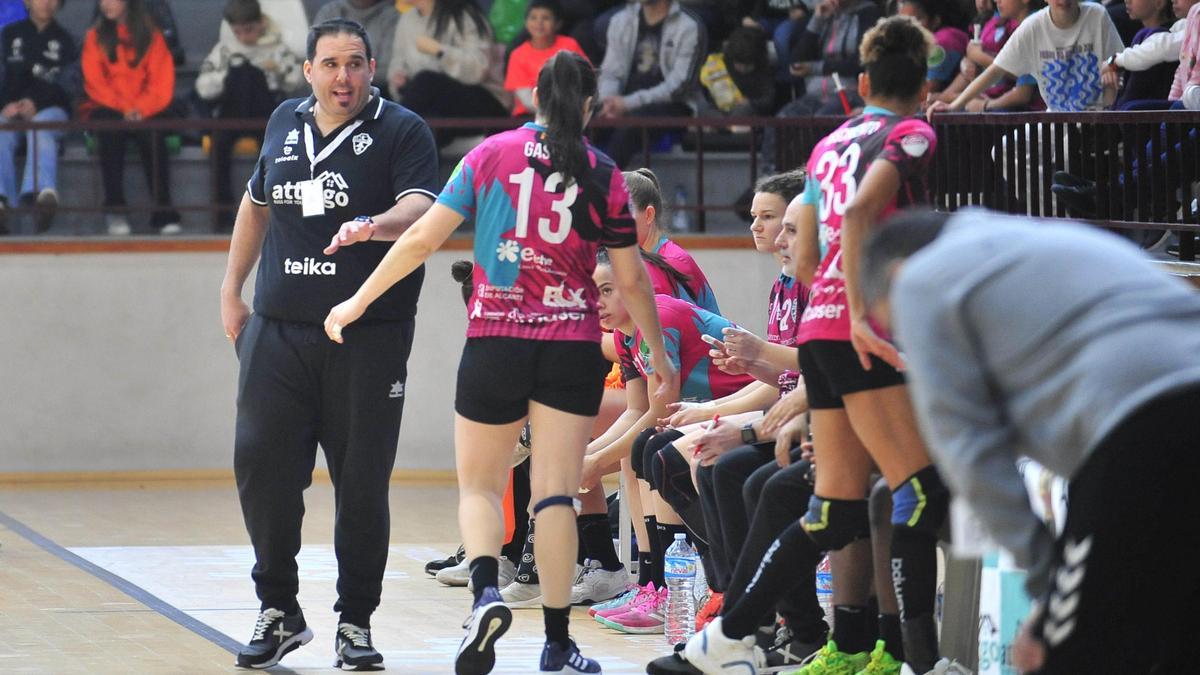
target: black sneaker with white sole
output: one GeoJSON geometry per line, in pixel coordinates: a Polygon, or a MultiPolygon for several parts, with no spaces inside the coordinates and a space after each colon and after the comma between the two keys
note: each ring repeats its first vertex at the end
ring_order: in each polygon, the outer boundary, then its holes
{"type": "Polygon", "coordinates": [[[277,664],[283,656],[312,640],[313,634],[306,624],[302,612],[289,615],[278,609],[268,608],[259,613],[252,638],[248,645],[237,654],[236,665],[243,668],[265,669],[277,664]]]}
{"type": "Polygon", "coordinates": [[[479,600],[475,603],[472,613],[463,626],[467,632],[457,652],[455,667],[456,675],[485,675],[491,671],[495,664],[495,643],[510,627],[512,620],[512,612],[505,604],[496,587],[488,587],[483,590],[479,600]]]}
{"type": "Polygon", "coordinates": [[[382,670],[383,657],[373,646],[369,628],[362,628],[350,623],[339,623],[335,639],[335,650],[337,657],[334,666],[345,671],[365,671],[382,670]]]}

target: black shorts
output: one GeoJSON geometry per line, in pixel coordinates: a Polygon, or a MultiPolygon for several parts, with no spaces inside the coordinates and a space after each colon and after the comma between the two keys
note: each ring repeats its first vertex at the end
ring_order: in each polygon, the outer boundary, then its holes
{"type": "Polygon", "coordinates": [[[456,412],[470,420],[486,424],[508,424],[527,416],[529,400],[561,411],[582,416],[594,416],[598,414],[603,395],[604,380],[610,368],[598,343],[582,341],[550,341],[503,337],[468,338],[464,347],[458,373],[455,406],[456,412]]]}
{"type": "Polygon", "coordinates": [[[799,346],[799,364],[803,377],[810,409],[844,409],[843,396],[863,391],[880,389],[905,383],[904,375],[877,357],[871,356],[871,371],[864,370],[850,341],[813,340],[799,346]]]}

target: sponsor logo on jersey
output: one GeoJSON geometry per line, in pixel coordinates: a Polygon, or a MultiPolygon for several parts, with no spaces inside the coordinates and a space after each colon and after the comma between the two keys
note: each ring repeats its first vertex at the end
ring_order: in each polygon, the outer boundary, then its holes
{"type": "Polygon", "coordinates": [[[584,297],[585,289],[581,288],[577,289],[567,289],[562,285],[557,286],[549,286],[545,288],[542,301],[544,306],[548,307],[574,309],[587,309],[587,303],[584,297]]]}
{"type": "Polygon", "coordinates": [[[930,144],[928,138],[923,135],[914,133],[904,136],[901,140],[901,147],[905,153],[912,157],[917,158],[921,157],[928,151],[930,144]]]}
{"type": "Polygon", "coordinates": [[[352,137],[352,148],[356,156],[360,155],[368,149],[373,142],[373,138],[368,133],[364,132],[352,137]]]}
{"type": "Polygon", "coordinates": [[[288,133],[284,141],[284,145],[288,146],[296,144],[299,142],[299,133],[297,129],[291,129],[288,133]]]}
{"type": "MultiPolygon", "coordinates": [[[[347,206],[349,202],[348,184],[339,172],[325,171],[316,178],[323,183],[323,201],[326,209],[330,209],[347,206]]],[[[287,182],[273,186],[271,194],[271,201],[275,204],[283,204],[298,205],[302,204],[301,183],[297,182],[287,182]]],[[[280,157],[277,161],[287,161],[280,157]]]]}
{"type": "Polygon", "coordinates": [[[320,261],[310,257],[306,257],[301,260],[293,260],[287,257],[284,262],[284,274],[288,275],[311,276],[331,276],[336,275],[336,263],[329,261],[320,261]]]}
{"type": "Polygon", "coordinates": [[[522,247],[514,240],[505,239],[500,242],[496,250],[497,259],[502,262],[515,263],[519,260],[523,263],[531,263],[546,271],[552,271],[554,264],[554,259],[538,253],[534,248],[522,247]]]}

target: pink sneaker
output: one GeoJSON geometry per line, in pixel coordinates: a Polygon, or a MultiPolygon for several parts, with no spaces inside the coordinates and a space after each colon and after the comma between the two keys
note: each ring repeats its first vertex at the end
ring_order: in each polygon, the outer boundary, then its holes
{"type": "Polygon", "coordinates": [[[634,591],[618,598],[622,602],[609,601],[614,604],[601,603],[604,607],[597,605],[594,612],[589,609],[589,613],[598,620],[604,617],[609,617],[623,613],[645,602],[658,593],[652,581],[643,587],[635,587],[634,591]]]}
{"type": "Polygon", "coordinates": [[[612,599],[602,602],[594,604],[588,609],[588,615],[594,617],[598,612],[616,608],[624,608],[634,601],[644,589],[636,584],[629,584],[623,593],[612,599]]]}
{"type": "Polygon", "coordinates": [[[633,606],[626,612],[609,617],[595,616],[596,620],[603,624],[620,632],[631,634],[659,634],[664,632],[666,595],[667,589],[663,588],[657,591],[645,601],[639,605],[633,606]]]}

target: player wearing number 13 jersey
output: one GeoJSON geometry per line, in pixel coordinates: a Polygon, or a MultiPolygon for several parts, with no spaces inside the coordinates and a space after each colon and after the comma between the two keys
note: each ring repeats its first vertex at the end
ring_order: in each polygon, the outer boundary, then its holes
{"type": "Polygon", "coordinates": [[[533,429],[532,513],[538,521],[535,554],[539,567],[546,635],[539,671],[564,674],[600,673],[600,664],[582,656],[567,632],[577,544],[574,498],[580,486],[582,462],[594,419],[600,407],[607,364],[601,352],[596,285],[591,278],[599,245],[607,246],[618,283],[647,346],[647,358],[663,382],[657,395],[663,395],[679,375],[667,355],[648,279],[639,254],[624,179],[611,160],[588,145],[582,135],[596,92],[596,73],[582,57],[562,51],[544,64],[532,97],[538,108],[537,123],[495,136],[468,153],[429,212],[405,232],[355,295],[333,309],[326,320],[326,330],[332,340],[342,342],[344,329],[390,286],[417,268],[469,216],[476,220],[474,286],[468,309],[469,325],[457,379],[455,434],[460,529],[470,567],[475,601],[455,661],[455,675],[487,674],[495,665],[495,642],[510,626],[513,619],[498,590],[498,559],[504,527],[500,508],[514,447],[527,418],[533,429]]]}

